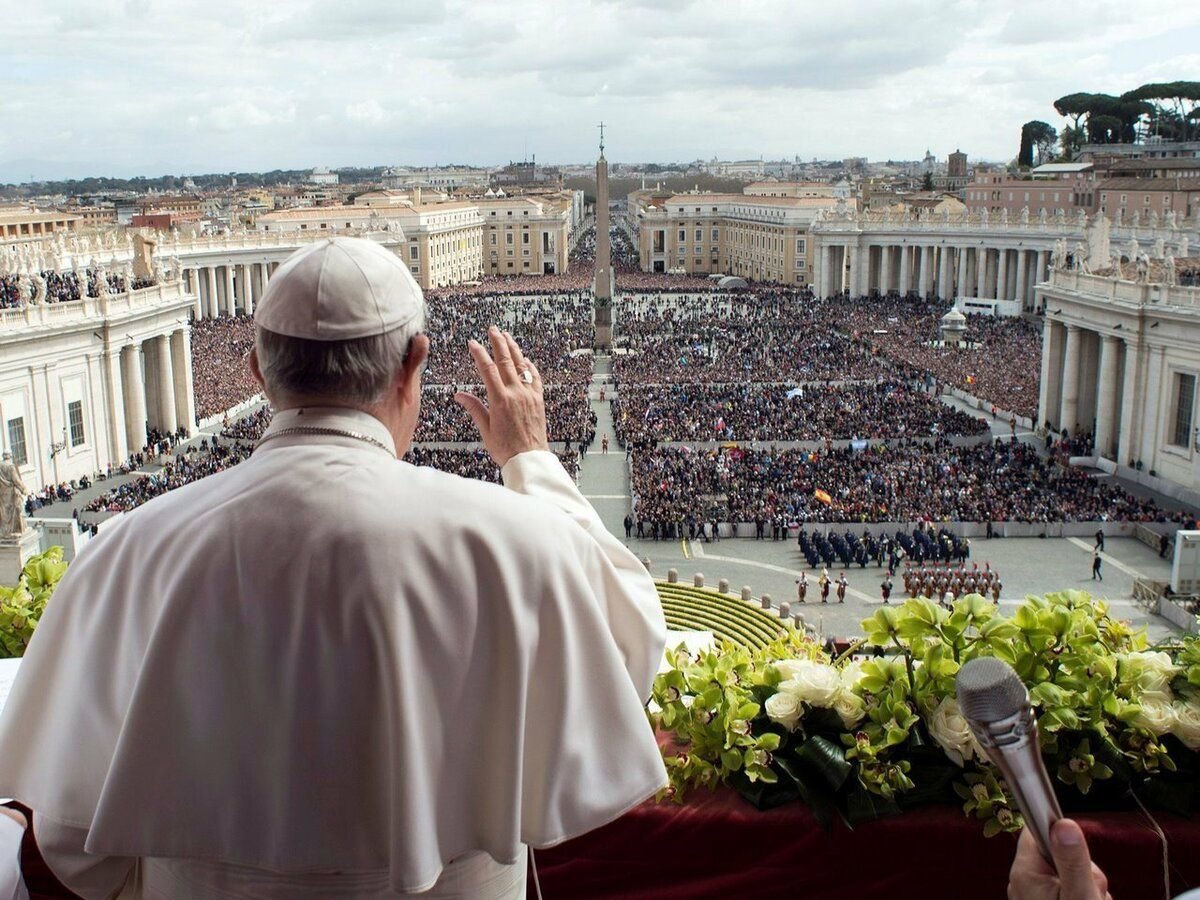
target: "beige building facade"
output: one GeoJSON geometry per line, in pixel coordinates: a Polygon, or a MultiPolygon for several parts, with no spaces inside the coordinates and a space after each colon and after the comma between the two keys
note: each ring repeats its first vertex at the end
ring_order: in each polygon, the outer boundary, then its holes
{"type": "Polygon", "coordinates": [[[145,445],[148,427],[171,433],[182,427],[191,434],[195,428],[189,316],[193,303],[180,279],[136,291],[67,303],[0,310],[0,449],[10,452],[30,490],[96,473],[111,464],[117,466],[145,445]]]}
{"type": "Polygon", "coordinates": [[[1097,456],[1121,475],[1194,504],[1200,504],[1200,353],[1200,288],[1132,281],[1057,269],[1038,289],[1046,314],[1043,326],[1043,350],[1038,422],[1075,433],[1089,430],[1094,436],[1097,456]]]}
{"type": "Polygon", "coordinates": [[[807,284],[811,280],[812,262],[808,231],[820,212],[834,208],[839,201],[831,197],[783,196],[760,196],[708,193],[680,194],[660,199],[640,191],[630,196],[630,217],[635,229],[643,271],[684,273],[702,275],[720,273],[754,280],[791,284],[807,284]]]}

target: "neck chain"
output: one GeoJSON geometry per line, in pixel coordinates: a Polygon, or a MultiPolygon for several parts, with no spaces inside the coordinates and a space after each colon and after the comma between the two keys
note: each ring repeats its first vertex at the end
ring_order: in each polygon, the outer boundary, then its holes
{"type": "Polygon", "coordinates": [[[367,434],[346,429],[327,427],[300,425],[281,429],[265,436],[256,443],[255,449],[270,440],[292,434],[311,434],[341,436],[355,439],[382,449],[394,458],[397,458],[395,452],[381,441],[367,434]]]}

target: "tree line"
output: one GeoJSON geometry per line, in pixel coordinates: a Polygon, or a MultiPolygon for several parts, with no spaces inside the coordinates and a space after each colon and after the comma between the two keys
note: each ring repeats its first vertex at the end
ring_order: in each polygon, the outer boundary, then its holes
{"type": "Polygon", "coordinates": [[[1018,165],[1031,166],[1057,159],[1072,160],[1084,144],[1138,143],[1153,138],[1171,141],[1200,140],[1200,81],[1172,81],[1146,84],[1119,95],[1082,92],[1071,93],[1055,100],[1052,105],[1057,113],[1070,121],[1058,131],[1042,120],[1033,120],[1022,125],[1018,165]]]}

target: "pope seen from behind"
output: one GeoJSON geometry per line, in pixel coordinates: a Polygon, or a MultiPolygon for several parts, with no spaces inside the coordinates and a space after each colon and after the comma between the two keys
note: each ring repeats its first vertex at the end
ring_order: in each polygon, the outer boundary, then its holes
{"type": "Polygon", "coordinates": [[[422,293],[402,260],[370,240],[337,237],[295,252],[273,275],[257,311],[251,368],[276,413],[253,457],[239,466],[162,495],[101,534],[70,567],[32,640],[0,726],[0,792],[31,806],[38,841],[49,867],[81,897],[389,897],[410,893],[439,898],[524,898],[528,847],[547,847],[612,820],[666,784],[665,770],[643,708],[667,635],[654,584],[635,556],[611,535],[547,446],[542,378],[511,337],[497,329],[468,346],[487,398],[458,393],[503,477],[503,488],[399,461],[412,442],[419,415],[421,374],[430,351],[422,293]]]}

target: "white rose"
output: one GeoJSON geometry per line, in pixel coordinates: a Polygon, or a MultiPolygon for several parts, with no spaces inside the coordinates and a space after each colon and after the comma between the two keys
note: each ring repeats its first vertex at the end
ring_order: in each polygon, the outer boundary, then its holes
{"type": "Polygon", "coordinates": [[[860,697],[843,686],[834,700],[833,708],[841,720],[844,727],[849,730],[853,728],[861,721],[865,714],[865,705],[860,697]]]}
{"type": "Polygon", "coordinates": [[[1173,734],[1191,750],[1200,750],[1200,706],[1190,703],[1178,703],[1174,706],[1175,720],[1172,729],[1173,734]]]}
{"type": "Polygon", "coordinates": [[[794,662],[804,664],[794,668],[790,677],[778,686],[778,690],[790,693],[811,706],[829,708],[841,687],[841,680],[837,670],[831,666],[804,660],[794,662]]]}
{"type": "Polygon", "coordinates": [[[861,680],[864,674],[864,662],[860,660],[852,660],[841,667],[841,679],[843,687],[847,690],[855,690],[859,681],[861,680]]]}
{"type": "Polygon", "coordinates": [[[801,671],[812,664],[812,661],[807,659],[785,659],[776,661],[775,660],[774,665],[781,675],[781,681],[786,681],[793,678],[801,671]]]}
{"type": "Polygon", "coordinates": [[[1178,674],[1179,668],[1173,664],[1168,653],[1162,652],[1141,651],[1124,655],[1122,660],[1142,693],[1157,694],[1168,694],[1171,680],[1178,674]]]}
{"type": "Polygon", "coordinates": [[[802,716],[803,708],[799,699],[793,694],[781,691],[768,698],[765,704],[765,711],[771,720],[783,726],[790,731],[794,731],[802,716]]]}
{"type": "Polygon", "coordinates": [[[1172,731],[1176,724],[1177,718],[1175,709],[1169,701],[1155,698],[1148,698],[1144,696],[1138,700],[1140,711],[1134,719],[1133,724],[1146,730],[1156,736],[1172,731]]]}
{"type": "Polygon", "coordinates": [[[983,758],[983,753],[972,733],[966,719],[962,715],[956,699],[946,697],[924,718],[930,735],[956,765],[963,766],[965,761],[974,757],[983,758]]]}

